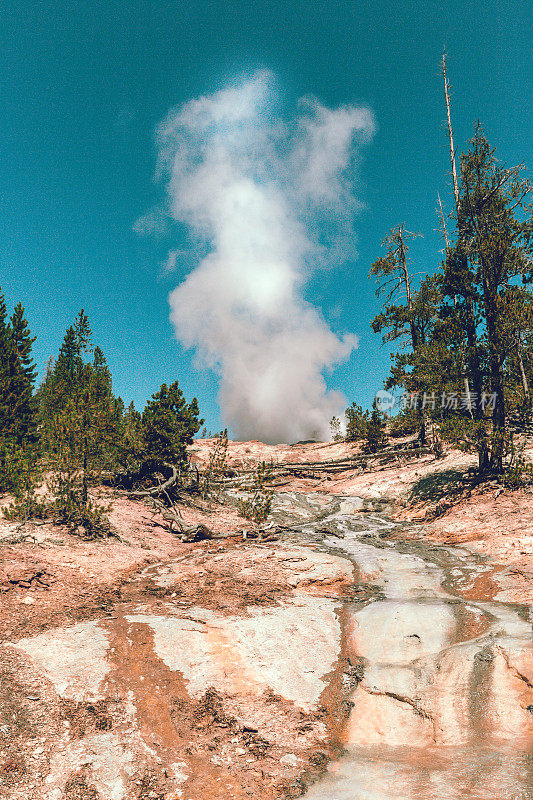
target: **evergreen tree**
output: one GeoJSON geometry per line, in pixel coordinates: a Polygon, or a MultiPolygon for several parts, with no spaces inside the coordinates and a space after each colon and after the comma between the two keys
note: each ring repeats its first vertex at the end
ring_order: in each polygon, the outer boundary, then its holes
{"type": "Polygon", "coordinates": [[[364,448],[366,452],[375,453],[382,449],[386,445],[387,439],[383,417],[377,406],[376,401],[374,401],[370,418],[368,423],[364,448]]]}
{"type": "Polygon", "coordinates": [[[504,391],[507,413],[520,422],[522,426],[531,423],[532,402],[531,387],[531,378],[533,371],[533,294],[526,287],[514,285],[509,287],[501,294],[501,316],[505,321],[505,326],[502,326],[502,343],[506,353],[505,372],[504,378],[505,384],[504,391]]]}
{"type": "Polygon", "coordinates": [[[88,487],[97,481],[102,471],[114,465],[120,432],[120,416],[112,393],[111,376],[101,348],[95,349],[92,363],[84,358],[91,350],[91,334],[87,317],[82,311],[67,330],[57,359],[42,388],[40,395],[42,436],[45,453],[51,458],[56,472],[59,489],[69,503],[88,504],[88,487]]]}
{"type": "Polygon", "coordinates": [[[346,441],[357,441],[365,438],[367,431],[370,416],[368,411],[363,411],[362,407],[353,402],[345,411],[346,429],[346,441]]]}
{"type": "Polygon", "coordinates": [[[122,432],[121,441],[122,445],[120,453],[120,464],[127,470],[138,470],[144,458],[144,442],[142,420],[141,413],[136,410],[132,401],[124,413],[122,420],[122,432]]]}
{"type": "Polygon", "coordinates": [[[92,332],[89,323],[88,318],[83,309],[81,309],[74,322],[74,328],[76,339],[80,352],[90,352],[91,348],[92,332]]]}
{"type": "Polygon", "coordinates": [[[330,421],[330,428],[333,441],[337,442],[339,441],[343,441],[344,438],[341,431],[341,421],[338,417],[334,415],[330,421]]]}
{"type": "Polygon", "coordinates": [[[177,381],[168,386],[164,383],[148,402],[142,415],[142,427],[145,451],[147,457],[156,461],[170,463],[179,468],[184,466],[187,462],[187,448],[193,441],[195,435],[200,429],[204,422],[199,416],[198,402],[196,398],[187,404],[177,381]]]}
{"type": "Polygon", "coordinates": [[[7,311],[4,296],[0,291],[0,489],[14,491],[17,485],[21,465],[36,457],[31,451],[35,444],[36,437],[35,420],[35,404],[33,398],[33,387],[35,379],[35,369],[31,357],[31,352],[34,339],[30,334],[28,324],[24,317],[24,308],[18,303],[9,322],[7,318],[7,311]]]}
{"type": "Polygon", "coordinates": [[[420,334],[413,311],[413,300],[412,279],[408,267],[408,247],[407,240],[414,238],[418,235],[408,232],[403,224],[391,230],[382,243],[387,249],[385,257],[381,257],[372,264],[369,275],[376,277],[380,283],[376,292],[378,296],[387,291],[386,303],[377,323],[378,331],[383,327],[391,328],[388,341],[392,340],[405,333],[404,326],[408,327],[412,348],[415,352],[419,344],[420,334]],[[391,300],[400,296],[406,301],[401,305],[387,305],[391,300]]]}
{"type": "Polygon", "coordinates": [[[112,395],[112,383],[111,376],[103,351],[97,346],[94,351],[93,363],[94,381],[94,387],[95,397],[99,399],[110,399],[112,395]]]}
{"type": "Polygon", "coordinates": [[[24,308],[20,302],[15,307],[10,321],[11,337],[22,370],[28,385],[33,386],[35,382],[37,371],[32,358],[32,347],[37,337],[31,336],[28,323],[24,316],[24,308]]]}
{"type": "MultiPolygon", "coordinates": [[[[414,281],[408,267],[408,240],[416,235],[406,231],[404,226],[400,225],[393,229],[383,242],[387,249],[386,256],[373,263],[370,272],[380,283],[376,292],[378,296],[387,291],[386,302],[371,323],[374,332],[381,333],[384,343],[399,341],[402,349],[391,356],[393,362],[390,376],[385,383],[385,388],[403,387],[408,393],[418,397],[428,390],[430,381],[426,370],[420,369],[422,363],[427,363],[435,358],[430,344],[437,318],[437,313],[441,297],[439,277],[427,275],[416,291],[413,286],[414,281]]],[[[425,443],[428,409],[417,404],[415,411],[419,419],[419,436],[421,443],[425,443]]]]}
{"type": "Polygon", "coordinates": [[[15,307],[8,330],[10,335],[13,354],[11,382],[11,392],[15,399],[15,434],[18,445],[25,443],[29,444],[30,437],[35,440],[36,408],[33,394],[36,375],[36,368],[32,358],[32,348],[35,338],[31,336],[28,323],[24,316],[24,308],[19,302],[15,307]]]}
{"type": "Polygon", "coordinates": [[[74,325],[70,326],[67,330],[54,366],[51,383],[59,394],[67,394],[79,384],[83,367],[82,348],[78,339],[74,325]]]}
{"type": "Polygon", "coordinates": [[[6,303],[3,295],[0,291],[0,435],[3,441],[12,438],[14,434],[14,397],[12,393],[12,372],[14,360],[14,353],[8,324],[6,303]]]}
{"type": "Polygon", "coordinates": [[[4,296],[0,291],[0,492],[11,488],[12,478],[10,467],[11,456],[14,445],[13,400],[11,389],[12,344],[7,325],[7,310],[4,296]]]}
{"type": "MultiPolygon", "coordinates": [[[[532,188],[529,182],[521,178],[521,166],[509,169],[500,165],[481,128],[477,125],[467,153],[461,157],[459,210],[457,216],[457,244],[449,251],[445,266],[444,281],[444,294],[470,298],[477,311],[477,322],[486,348],[487,382],[485,389],[495,398],[490,439],[487,450],[480,454],[480,467],[501,471],[503,466],[507,405],[505,393],[505,377],[511,348],[513,316],[507,313],[509,301],[513,299],[515,312],[520,313],[517,304],[521,301],[512,288],[517,278],[526,283],[532,279],[532,230],[531,206],[526,202],[532,188]]],[[[479,407],[480,396],[476,398],[479,407]]]]}

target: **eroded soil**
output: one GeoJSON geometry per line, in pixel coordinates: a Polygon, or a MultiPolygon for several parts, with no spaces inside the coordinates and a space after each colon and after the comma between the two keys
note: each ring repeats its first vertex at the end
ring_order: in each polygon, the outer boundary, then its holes
{"type": "Polygon", "coordinates": [[[269,798],[300,796],[311,777],[322,770],[336,748],[337,698],[325,696],[330,677],[339,669],[341,631],[336,609],[339,597],[353,584],[353,567],[347,560],[292,543],[259,543],[242,539],[246,523],[226,508],[215,514],[188,513],[222,532],[234,534],[220,540],[185,545],[154,522],[142,504],[121,500],[116,505],[112,520],[122,539],[88,543],[43,525],[32,529],[33,538],[13,543],[13,526],[7,524],[3,534],[12,540],[2,546],[4,580],[2,596],[0,666],[1,695],[0,750],[0,796],[7,798],[87,798],[105,800],[140,798],[269,798]]]}
{"type": "MultiPolygon", "coordinates": [[[[420,486],[469,467],[468,457],[451,454],[441,462],[422,456],[402,465],[332,476],[300,474],[278,487],[272,520],[285,526],[271,543],[242,538],[249,526],[229,505],[182,510],[187,522],[203,522],[225,538],[184,545],[141,503],[121,498],[114,500],[111,520],[119,538],[87,543],[56,528],[0,522],[0,796],[10,800],[189,800],[233,798],[366,798],[409,798],[500,798],[523,800],[530,797],[533,688],[530,621],[533,495],[496,489],[471,494],[436,519],[425,518],[434,498],[411,499],[420,486]],[[491,782],[482,785],[478,764],[486,763],[491,782]],[[470,753],[459,770],[459,752],[470,753]]],[[[269,447],[256,443],[231,443],[229,463],[250,469],[260,460],[325,461],[358,452],[354,445],[326,444],[269,447]]],[[[196,442],[193,457],[201,462],[209,446],[196,442]]]]}

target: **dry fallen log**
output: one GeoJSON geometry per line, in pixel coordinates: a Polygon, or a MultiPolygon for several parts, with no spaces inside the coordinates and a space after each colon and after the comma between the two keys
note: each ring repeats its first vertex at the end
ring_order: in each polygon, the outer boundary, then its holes
{"type": "Polygon", "coordinates": [[[188,526],[176,508],[171,508],[164,505],[161,501],[156,498],[152,497],[151,502],[154,508],[169,524],[169,527],[172,533],[174,524],[183,542],[191,542],[215,538],[215,535],[208,527],[201,523],[192,526],[188,526]]]}
{"type": "MultiPolygon", "coordinates": [[[[398,460],[404,457],[417,457],[434,454],[431,448],[400,447],[396,445],[374,453],[363,453],[339,459],[324,461],[280,462],[269,465],[274,474],[273,483],[286,477],[292,476],[307,477],[317,477],[320,473],[331,474],[339,474],[361,468],[366,469],[370,462],[384,463],[398,460]]],[[[239,486],[255,473],[254,469],[244,469],[239,471],[236,476],[227,479],[223,482],[226,487],[239,486]]]]}
{"type": "Polygon", "coordinates": [[[194,525],[187,525],[185,521],[177,509],[173,504],[172,499],[178,479],[177,467],[167,462],[161,462],[161,466],[171,470],[171,476],[164,482],[145,490],[133,490],[126,493],[128,497],[139,499],[145,499],[150,502],[155,511],[168,523],[170,531],[178,534],[183,542],[192,542],[215,538],[218,537],[207,526],[201,523],[194,525]],[[168,505],[160,499],[161,495],[166,498],[168,505]]]}

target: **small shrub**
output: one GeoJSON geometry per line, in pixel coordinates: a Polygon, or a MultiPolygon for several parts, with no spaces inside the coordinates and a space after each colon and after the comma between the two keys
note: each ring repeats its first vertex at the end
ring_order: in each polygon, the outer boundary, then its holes
{"type": "Polygon", "coordinates": [[[530,484],[533,479],[533,465],[527,464],[523,461],[519,461],[506,469],[502,475],[501,482],[504,487],[511,490],[516,490],[530,484]]]}
{"type": "Polygon", "coordinates": [[[49,513],[55,524],[63,524],[72,532],[86,539],[92,539],[105,538],[111,535],[111,528],[107,514],[111,510],[109,506],[103,507],[96,504],[89,499],[84,502],[72,498],[68,500],[57,500],[52,502],[49,507],[49,513]]]}
{"type": "Polygon", "coordinates": [[[53,473],[49,476],[45,494],[38,496],[37,489],[42,485],[42,473],[39,468],[26,463],[26,469],[19,474],[18,484],[14,492],[15,501],[3,511],[4,518],[10,521],[48,520],[54,525],[65,525],[70,531],[87,539],[104,538],[111,535],[111,527],[107,515],[111,506],[99,506],[89,498],[85,499],[83,487],[78,476],[66,476],[60,473],[53,473]]]}

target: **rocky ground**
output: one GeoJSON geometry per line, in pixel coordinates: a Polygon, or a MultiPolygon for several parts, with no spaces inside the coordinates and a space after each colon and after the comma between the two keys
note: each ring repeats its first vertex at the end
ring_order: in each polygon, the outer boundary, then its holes
{"type": "MultiPolygon", "coordinates": [[[[456,496],[452,492],[456,481],[476,465],[476,457],[452,450],[436,461],[433,455],[403,456],[391,464],[372,463],[367,470],[356,469],[336,475],[321,474],[318,470],[312,478],[306,471],[287,480],[279,487],[279,491],[317,492],[362,498],[368,508],[377,507],[384,509],[394,519],[420,522],[420,527],[412,529],[411,535],[438,543],[459,544],[485,556],[495,564],[494,592],[499,586],[506,601],[529,602],[533,601],[533,488],[509,490],[494,482],[466,489],[456,496]]],[[[237,468],[249,468],[260,459],[276,463],[321,462],[360,455],[360,446],[355,443],[318,443],[268,446],[258,442],[231,442],[227,462],[237,468]]],[[[210,445],[209,440],[195,444],[192,458],[204,464],[210,445]]],[[[526,456],[533,461],[533,451],[526,451],[526,456]]],[[[408,440],[398,440],[399,447],[408,440]]]]}
{"type": "MultiPolygon", "coordinates": [[[[273,520],[293,529],[266,543],[242,537],[251,527],[232,507],[216,505],[181,509],[187,523],[202,522],[222,538],[184,545],[144,503],[104,495],[101,500],[112,503],[111,521],[118,537],[90,543],[51,526],[0,522],[0,796],[10,800],[147,800],[191,800],[253,797],[258,800],[300,796],[344,743],[352,690],[361,678],[342,620],[342,602],[373,595],[372,575],[355,572],[351,562],[295,535],[303,520],[319,516],[333,494],[353,498],[351,508],[370,512],[380,509],[399,520],[422,520],[420,525],[401,525],[401,535],[414,540],[455,543],[485,557],[485,567],[461,591],[492,599],[525,603],[531,600],[533,495],[524,490],[512,492],[493,486],[460,498],[459,503],[436,517],[436,507],[450,484],[472,464],[469,457],[454,453],[439,461],[423,455],[364,471],[360,468],[333,475],[303,469],[280,481],[273,520]],[[308,494],[308,500],[295,501],[293,493],[308,494]]],[[[328,462],[359,454],[356,446],[342,443],[268,447],[257,442],[230,443],[228,465],[249,470],[260,460],[288,463],[328,462]]],[[[190,454],[194,463],[205,463],[212,443],[196,442],[190,454]]]]}

